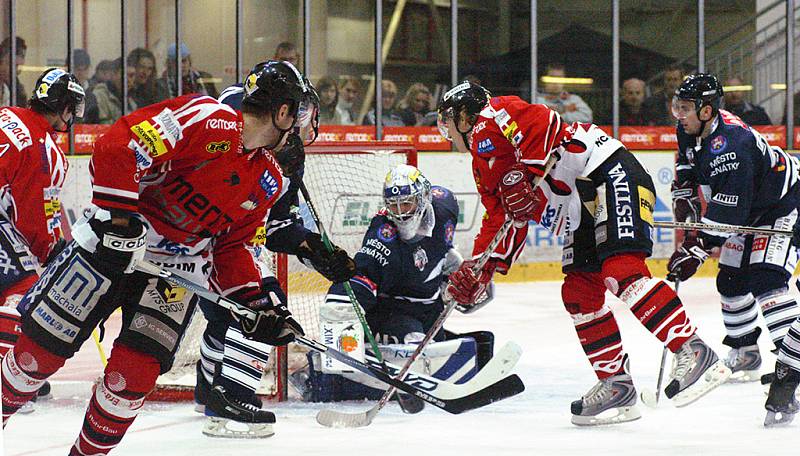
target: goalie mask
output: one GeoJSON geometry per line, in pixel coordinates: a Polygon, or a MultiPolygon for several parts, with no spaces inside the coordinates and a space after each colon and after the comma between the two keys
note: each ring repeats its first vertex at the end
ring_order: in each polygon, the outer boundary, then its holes
{"type": "Polygon", "coordinates": [[[421,173],[417,168],[407,165],[398,165],[387,174],[384,186],[384,203],[388,218],[396,225],[401,239],[407,241],[412,239],[419,235],[429,235],[434,223],[431,199],[431,184],[421,173]]]}

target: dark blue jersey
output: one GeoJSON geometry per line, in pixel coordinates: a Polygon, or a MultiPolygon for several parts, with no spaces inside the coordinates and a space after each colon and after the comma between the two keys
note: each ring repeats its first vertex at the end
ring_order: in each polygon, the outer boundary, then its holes
{"type": "MultiPolygon", "coordinates": [[[[697,137],[687,135],[679,124],[677,133],[679,149],[676,170],[678,182],[690,181],[699,185],[708,204],[702,222],[712,224],[750,225],[772,221],[765,219],[785,215],[798,206],[800,199],[800,188],[797,184],[798,176],[798,162],[778,147],[770,146],[765,138],[734,115],[722,109],[712,125],[712,133],[697,145],[697,137]]],[[[719,245],[727,234],[709,231],[702,234],[719,245]]]]}
{"type": "MultiPolygon", "coordinates": [[[[351,279],[351,284],[360,304],[368,314],[386,312],[401,312],[412,316],[426,314],[433,304],[441,305],[440,287],[445,277],[442,273],[446,255],[452,244],[458,216],[458,204],[452,192],[442,187],[432,186],[432,205],[435,219],[432,233],[413,242],[400,240],[396,226],[384,215],[376,215],[372,220],[361,247],[354,259],[357,266],[357,276],[351,279]]],[[[343,284],[333,284],[328,291],[328,301],[350,303],[343,284]]]]}
{"type": "MultiPolygon", "coordinates": [[[[290,176],[288,190],[272,207],[267,221],[265,247],[271,251],[292,254],[297,254],[297,248],[304,240],[309,231],[304,226],[302,220],[294,209],[299,207],[299,184],[298,179],[302,181],[303,171],[302,167],[295,176],[290,176]]],[[[225,89],[219,96],[219,101],[237,110],[241,110],[242,101],[244,94],[243,84],[236,84],[225,89]]]]}

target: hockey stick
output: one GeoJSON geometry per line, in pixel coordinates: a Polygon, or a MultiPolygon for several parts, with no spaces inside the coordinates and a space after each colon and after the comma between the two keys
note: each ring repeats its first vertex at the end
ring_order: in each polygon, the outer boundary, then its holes
{"type": "MultiPolygon", "coordinates": [[[[664,346],[662,352],[659,374],[658,375],[656,388],[655,392],[645,389],[641,392],[640,397],[643,403],[647,406],[652,408],[656,408],[658,404],[660,396],[668,351],[667,346],[664,346]]],[[[676,278],[675,283],[675,289],[676,295],[678,294],[680,285],[680,280],[676,278]]]]}
{"type": "MultiPolygon", "coordinates": [[[[421,374],[415,374],[405,382],[393,379],[391,373],[399,372],[400,368],[389,363],[381,363],[374,357],[367,355],[368,365],[317,341],[300,336],[296,336],[295,342],[338,360],[351,367],[409,394],[419,398],[451,413],[459,414],[523,392],[525,386],[517,375],[507,375],[522,354],[518,345],[510,342],[473,378],[462,384],[454,384],[421,374]],[[385,364],[386,371],[382,370],[385,364]]],[[[138,271],[162,278],[228,310],[240,318],[255,321],[258,317],[258,312],[224,297],[198,284],[147,261],[140,261],[135,265],[138,271]]]]}
{"type": "Polygon", "coordinates": [[[771,235],[793,236],[792,230],[783,230],[767,228],[760,228],[744,226],[717,224],[712,224],[689,222],[663,221],[655,221],[654,226],[660,228],[664,228],[680,230],[701,230],[722,232],[729,233],[748,234],[771,235]]]}
{"type": "MultiPolygon", "coordinates": [[[[356,296],[348,279],[343,285],[370,345],[375,356],[379,362],[383,363],[383,358],[373,334],[370,329],[356,296]]],[[[332,244],[312,202],[310,195],[304,182],[301,178],[294,177],[297,179],[299,188],[305,201],[312,219],[318,230],[326,249],[329,253],[333,253],[334,249],[332,244]]],[[[417,413],[422,410],[423,404],[418,401],[398,395],[398,401],[402,409],[408,413],[417,413]]]]}

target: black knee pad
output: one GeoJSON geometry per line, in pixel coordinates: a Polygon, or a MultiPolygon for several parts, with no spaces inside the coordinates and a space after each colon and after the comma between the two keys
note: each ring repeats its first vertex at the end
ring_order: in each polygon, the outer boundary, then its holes
{"type": "Polygon", "coordinates": [[[782,268],[772,268],[765,265],[756,265],[749,270],[749,279],[751,291],[756,298],[774,290],[780,290],[788,288],[788,284],[790,276],[786,270],[782,268]]]}
{"type": "Polygon", "coordinates": [[[744,296],[751,292],[750,287],[750,281],[747,274],[742,270],[725,266],[721,266],[716,278],[716,284],[717,290],[721,295],[733,297],[736,296],[744,296]]]}
{"type": "Polygon", "coordinates": [[[448,340],[467,337],[472,338],[476,341],[477,352],[476,355],[476,363],[479,370],[489,362],[493,356],[494,342],[494,334],[490,331],[477,331],[459,334],[448,331],[445,331],[447,341],[448,340]]]}

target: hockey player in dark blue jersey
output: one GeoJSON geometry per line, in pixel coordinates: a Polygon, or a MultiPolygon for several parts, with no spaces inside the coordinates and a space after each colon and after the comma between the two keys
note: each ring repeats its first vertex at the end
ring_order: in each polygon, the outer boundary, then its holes
{"type": "MultiPolygon", "coordinates": [[[[237,323],[225,309],[201,300],[200,306],[208,322],[201,344],[201,358],[197,366],[197,383],[194,397],[209,417],[203,431],[207,435],[225,437],[268,437],[272,430],[263,424],[274,422],[274,417],[260,412],[261,403],[255,393],[261,381],[263,366],[267,366],[272,346],[244,338],[237,323]],[[226,425],[229,419],[249,424],[246,430],[237,430],[226,425]]],[[[304,164],[304,147],[313,143],[318,134],[319,97],[309,81],[297,73],[307,86],[306,95],[298,107],[297,119],[292,132],[286,135],[286,141],[272,152],[278,162],[285,177],[290,182],[288,191],[272,208],[266,221],[263,247],[270,251],[296,255],[302,262],[333,282],[346,280],[353,276],[356,263],[341,249],[336,246],[332,255],[324,247],[320,235],[305,228],[301,220],[292,209],[299,206],[299,183],[302,179],[304,164]]],[[[285,62],[267,61],[256,65],[242,84],[237,84],[224,90],[219,100],[240,111],[246,91],[244,85],[251,84],[250,94],[264,89],[257,87],[263,71],[270,72],[273,67],[296,72],[293,66],[285,62]]],[[[270,299],[285,304],[287,299],[276,278],[264,268],[261,289],[270,299]]]]}
{"type": "MultiPolygon", "coordinates": [[[[442,295],[447,276],[461,264],[462,258],[452,246],[459,210],[456,199],[452,192],[444,187],[432,186],[416,167],[399,164],[388,173],[384,187],[384,207],[372,220],[355,259],[357,272],[350,284],[384,356],[390,359],[407,357],[424,337],[444,308],[442,295]]],[[[456,335],[442,330],[425,349],[424,356],[429,373],[459,380],[473,374],[491,357],[493,337],[488,331],[456,335]]],[[[306,398],[315,401],[342,400],[380,397],[384,389],[331,360],[311,356],[311,378],[306,383],[306,398]]],[[[324,342],[347,350],[354,357],[363,356],[365,347],[363,332],[343,283],[335,283],[330,288],[320,311],[320,324],[324,342]]]]}
{"type": "MultiPolygon", "coordinates": [[[[673,102],[673,112],[678,121],[678,137],[679,147],[673,196],[676,220],[697,219],[707,224],[725,224],[789,230],[797,223],[800,198],[797,160],[779,148],[771,145],[758,133],[733,114],[721,109],[722,88],[715,76],[705,74],[688,76],[676,92],[673,102]],[[702,190],[707,206],[701,218],[698,187],[702,190]]],[[[777,371],[800,371],[800,327],[797,304],[789,292],[788,282],[797,264],[799,251],[787,236],[726,234],[712,229],[688,234],[680,248],[673,254],[668,266],[670,277],[683,281],[692,276],[714,248],[721,248],[717,288],[721,296],[723,318],[727,333],[723,343],[731,347],[727,363],[739,380],[757,380],[761,360],[757,339],[761,333],[756,320],[760,309],[775,346],[779,349],[777,371]]],[[[776,387],[774,382],[766,408],[782,408],[773,391],[776,387]]]]}

